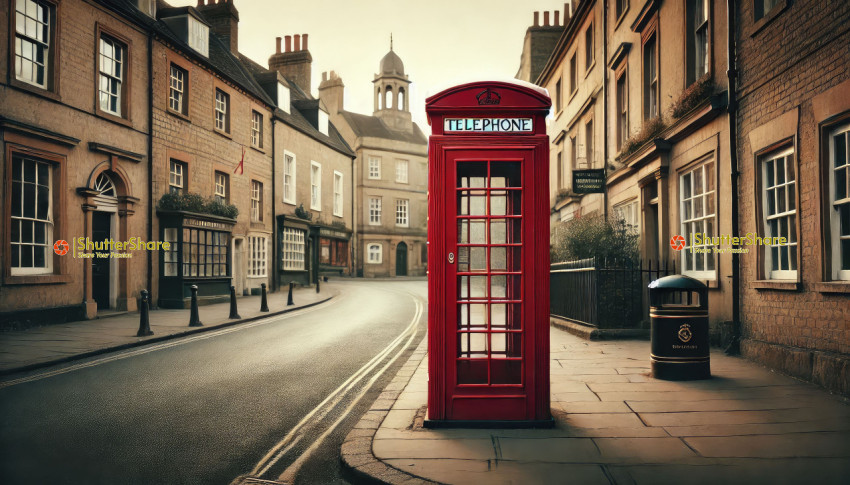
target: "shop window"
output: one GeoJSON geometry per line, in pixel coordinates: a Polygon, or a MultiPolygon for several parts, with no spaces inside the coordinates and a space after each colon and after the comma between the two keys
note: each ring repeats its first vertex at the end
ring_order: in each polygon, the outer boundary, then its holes
{"type": "Polygon", "coordinates": [[[214,277],[225,277],[229,275],[227,263],[229,259],[229,248],[230,234],[226,232],[205,230],[185,227],[183,231],[183,246],[182,255],[183,277],[209,278],[214,277]]]}
{"type": "Polygon", "coordinates": [[[305,270],[305,231],[299,229],[284,227],[281,242],[283,270],[305,270]]]}

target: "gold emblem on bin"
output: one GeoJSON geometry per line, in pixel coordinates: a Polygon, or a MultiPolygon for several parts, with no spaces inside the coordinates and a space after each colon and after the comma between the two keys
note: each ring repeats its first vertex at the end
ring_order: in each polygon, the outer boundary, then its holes
{"type": "Polygon", "coordinates": [[[689,324],[686,323],[681,325],[678,331],[678,337],[681,342],[686,343],[690,341],[693,335],[689,324]]]}

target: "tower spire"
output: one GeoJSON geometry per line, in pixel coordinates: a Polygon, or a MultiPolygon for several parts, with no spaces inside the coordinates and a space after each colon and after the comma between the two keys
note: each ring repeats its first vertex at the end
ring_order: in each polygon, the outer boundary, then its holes
{"type": "Polygon", "coordinates": [[[390,39],[390,49],[392,52],[393,48],[393,39],[392,34],[391,32],[390,39]]]}

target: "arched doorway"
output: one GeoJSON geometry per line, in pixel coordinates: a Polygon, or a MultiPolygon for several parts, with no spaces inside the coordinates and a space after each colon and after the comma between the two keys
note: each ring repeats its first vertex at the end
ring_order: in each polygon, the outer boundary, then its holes
{"type": "Polygon", "coordinates": [[[408,272],[408,263],[407,265],[408,257],[408,247],[406,243],[400,242],[396,248],[396,276],[407,276],[408,272]]]}
{"type": "MultiPolygon", "coordinates": [[[[92,188],[97,192],[93,199],[97,208],[92,214],[92,228],[91,241],[98,243],[117,239],[117,218],[118,206],[117,191],[114,182],[105,171],[98,175],[92,188]]],[[[116,307],[117,287],[117,269],[116,260],[110,256],[110,249],[104,244],[99,251],[94,251],[95,257],[91,258],[92,270],[92,296],[97,304],[98,311],[116,307]]]]}

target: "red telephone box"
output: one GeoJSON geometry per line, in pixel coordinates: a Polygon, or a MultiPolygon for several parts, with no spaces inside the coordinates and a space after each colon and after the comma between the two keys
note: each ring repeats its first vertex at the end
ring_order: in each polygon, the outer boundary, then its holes
{"type": "Polygon", "coordinates": [[[501,82],[476,82],[451,88],[426,99],[426,111],[432,131],[429,141],[428,273],[429,303],[429,389],[427,426],[551,426],[549,386],[549,143],[544,120],[552,104],[546,92],[538,87],[501,82]]]}

